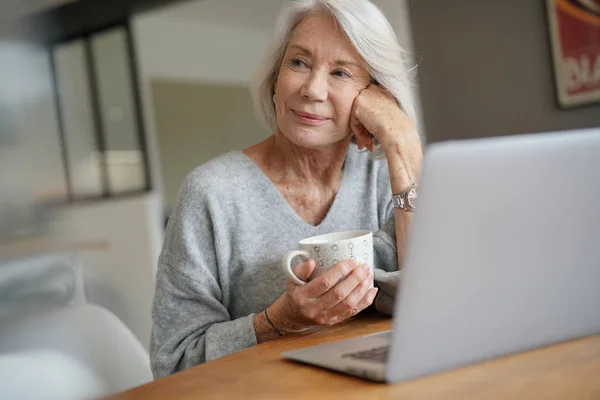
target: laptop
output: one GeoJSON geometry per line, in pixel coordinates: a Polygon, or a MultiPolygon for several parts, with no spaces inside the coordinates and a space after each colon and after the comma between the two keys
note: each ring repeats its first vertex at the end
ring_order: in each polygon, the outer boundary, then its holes
{"type": "Polygon", "coordinates": [[[409,239],[403,275],[397,294],[392,330],[282,353],[285,358],[381,382],[398,382],[558,342],[600,333],[600,128],[590,129],[439,143],[428,146],[425,155],[419,202],[409,239]]]}

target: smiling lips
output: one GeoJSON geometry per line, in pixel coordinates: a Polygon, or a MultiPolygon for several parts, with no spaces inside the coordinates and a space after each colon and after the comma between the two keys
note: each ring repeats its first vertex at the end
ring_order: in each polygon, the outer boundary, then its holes
{"type": "Polygon", "coordinates": [[[294,110],[292,110],[296,117],[303,123],[311,125],[319,125],[323,124],[329,120],[329,118],[324,117],[314,114],[307,113],[301,112],[294,110]]]}

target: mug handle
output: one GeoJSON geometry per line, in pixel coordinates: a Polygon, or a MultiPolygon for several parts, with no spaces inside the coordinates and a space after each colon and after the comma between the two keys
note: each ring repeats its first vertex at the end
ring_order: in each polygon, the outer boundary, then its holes
{"type": "Polygon", "coordinates": [[[282,270],[287,276],[291,280],[298,285],[302,285],[306,284],[306,282],[298,278],[294,273],[291,266],[291,262],[294,257],[300,257],[304,259],[304,261],[308,261],[310,259],[310,255],[307,251],[295,250],[289,252],[285,254],[281,261],[281,266],[282,270]]]}

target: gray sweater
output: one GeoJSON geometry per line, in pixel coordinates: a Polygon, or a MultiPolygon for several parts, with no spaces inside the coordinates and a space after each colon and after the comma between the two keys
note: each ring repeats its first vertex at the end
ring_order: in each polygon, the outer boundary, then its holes
{"type": "Polygon", "coordinates": [[[187,177],[180,191],[178,202],[169,221],[158,266],[152,316],[153,326],[150,347],[152,369],[155,377],[161,377],[257,344],[253,324],[254,316],[272,304],[286,289],[286,279],[279,266],[282,255],[289,250],[297,249],[297,242],[304,237],[344,230],[367,229],[374,232],[376,279],[385,281],[397,273],[397,260],[393,214],[388,168],[385,160],[376,160],[368,153],[360,153],[355,145],[351,145],[344,164],[342,180],[334,201],[324,220],[317,226],[309,225],[297,215],[273,184],[252,160],[240,152],[232,152],[219,157],[193,170],[187,177]]]}

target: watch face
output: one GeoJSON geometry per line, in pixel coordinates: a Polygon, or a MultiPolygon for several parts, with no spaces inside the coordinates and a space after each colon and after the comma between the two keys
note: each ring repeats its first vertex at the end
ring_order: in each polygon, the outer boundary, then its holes
{"type": "Polygon", "coordinates": [[[417,189],[416,187],[412,187],[407,194],[406,198],[408,205],[414,209],[415,207],[416,209],[416,204],[418,197],[417,189]]]}

